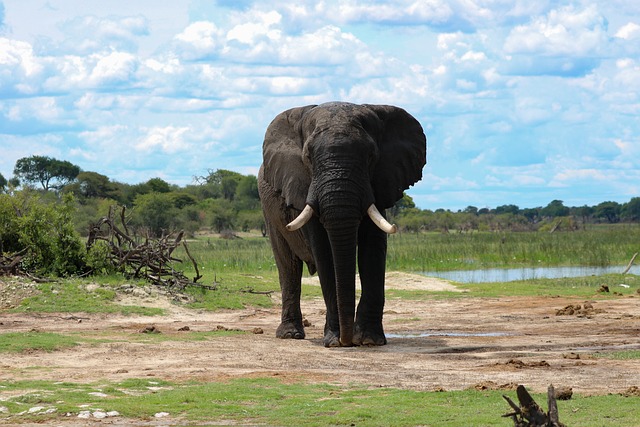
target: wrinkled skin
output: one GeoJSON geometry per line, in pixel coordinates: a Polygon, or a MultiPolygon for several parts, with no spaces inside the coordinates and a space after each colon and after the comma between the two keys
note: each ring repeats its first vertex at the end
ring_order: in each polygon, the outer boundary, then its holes
{"type": "Polygon", "coordinates": [[[300,306],[301,280],[304,262],[311,274],[318,273],[327,310],[324,337],[324,346],[386,345],[382,321],[384,302],[384,283],[387,237],[365,213],[373,203],[382,213],[402,197],[403,191],[420,179],[426,159],[426,140],[422,128],[416,119],[398,107],[379,105],[357,105],[346,103],[328,103],[290,109],[278,115],[267,128],[263,148],[263,163],[259,172],[258,183],[263,210],[278,271],[282,294],[282,320],[276,332],[277,337],[300,339],[305,337],[300,306]],[[285,226],[300,214],[306,204],[313,208],[313,217],[300,230],[288,231],[285,226]],[[355,278],[357,262],[362,291],[356,312],[355,278]]]}

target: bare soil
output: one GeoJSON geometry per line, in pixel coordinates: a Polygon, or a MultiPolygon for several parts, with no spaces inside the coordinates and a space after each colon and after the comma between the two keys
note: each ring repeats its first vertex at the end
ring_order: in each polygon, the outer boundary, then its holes
{"type": "MultiPolygon", "coordinates": [[[[39,330],[62,333],[82,333],[84,337],[114,338],[102,344],[86,344],[52,353],[2,354],[0,361],[0,381],[32,379],[87,382],[103,380],[119,381],[129,378],[152,377],[177,381],[217,381],[230,378],[272,376],[288,381],[317,382],[425,390],[457,390],[471,388],[512,388],[523,383],[530,391],[545,392],[549,384],[572,388],[575,393],[590,394],[622,393],[640,385],[640,360],[619,360],[593,356],[603,352],[627,349],[640,349],[640,295],[605,299],[597,294],[588,301],[574,298],[530,297],[429,299],[424,301],[387,299],[384,322],[389,344],[381,347],[325,348],[322,344],[325,307],[321,298],[303,300],[302,307],[309,324],[306,340],[282,340],[274,338],[280,316],[278,302],[271,309],[255,308],[216,312],[190,310],[159,295],[122,297],[120,303],[164,307],[169,314],[161,317],[136,317],[115,315],[59,314],[23,314],[0,311],[0,328],[2,332],[39,330]],[[171,338],[189,332],[179,330],[188,327],[189,331],[209,331],[220,328],[237,329],[250,332],[203,341],[165,340],[155,343],[126,342],[122,337],[152,327],[171,338]]],[[[389,273],[386,287],[457,292],[465,291],[445,281],[401,273],[389,273]]],[[[5,284],[4,307],[10,306],[5,284]]]]}

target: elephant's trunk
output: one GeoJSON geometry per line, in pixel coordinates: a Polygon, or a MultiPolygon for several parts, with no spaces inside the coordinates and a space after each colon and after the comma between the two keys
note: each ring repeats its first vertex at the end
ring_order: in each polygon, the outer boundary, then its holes
{"type": "Polygon", "coordinates": [[[329,229],[328,234],[332,250],[332,254],[334,262],[339,323],[340,327],[340,344],[343,346],[351,346],[353,339],[356,297],[355,275],[356,271],[356,248],[358,224],[353,224],[346,229],[344,228],[336,230],[329,229]]]}

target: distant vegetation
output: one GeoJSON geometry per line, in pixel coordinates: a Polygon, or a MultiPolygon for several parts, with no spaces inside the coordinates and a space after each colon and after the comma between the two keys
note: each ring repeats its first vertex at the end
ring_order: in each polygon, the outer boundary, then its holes
{"type": "MultiPolygon", "coordinates": [[[[31,270],[46,274],[62,275],[79,274],[86,270],[86,256],[81,238],[87,235],[90,225],[107,214],[111,205],[126,206],[129,228],[139,236],[157,237],[181,229],[191,236],[201,233],[222,233],[228,237],[242,231],[264,231],[264,222],[260,207],[256,177],[227,170],[209,170],[206,175],[194,177],[193,184],[182,187],[170,184],[159,177],[134,185],[117,182],[102,174],[83,170],[69,162],[42,156],[32,156],[17,160],[13,177],[7,179],[0,174],[0,253],[13,253],[36,247],[22,262],[31,270]]],[[[524,208],[514,205],[504,205],[493,208],[468,207],[456,212],[442,209],[432,210],[417,208],[410,196],[406,195],[387,213],[403,233],[431,232],[472,234],[476,232],[544,232],[578,230],[598,224],[640,223],[640,197],[635,197],[625,204],[607,201],[594,206],[568,207],[560,200],[554,200],[544,207],[524,208]]]]}

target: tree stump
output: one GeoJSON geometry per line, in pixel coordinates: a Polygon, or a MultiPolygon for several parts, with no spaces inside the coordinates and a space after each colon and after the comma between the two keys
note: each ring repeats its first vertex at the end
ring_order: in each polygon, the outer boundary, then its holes
{"type": "Polygon", "coordinates": [[[510,417],[514,422],[514,427],[567,427],[559,421],[559,416],[554,387],[550,385],[547,392],[548,410],[546,414],[543,409],[537,404],[523,385],[519,385],[516,389],[519,405],[515,403],[507,396],[503,394],[503,398],[509,403],[514,412],[503,415],[503,417],[510,417]]]}

